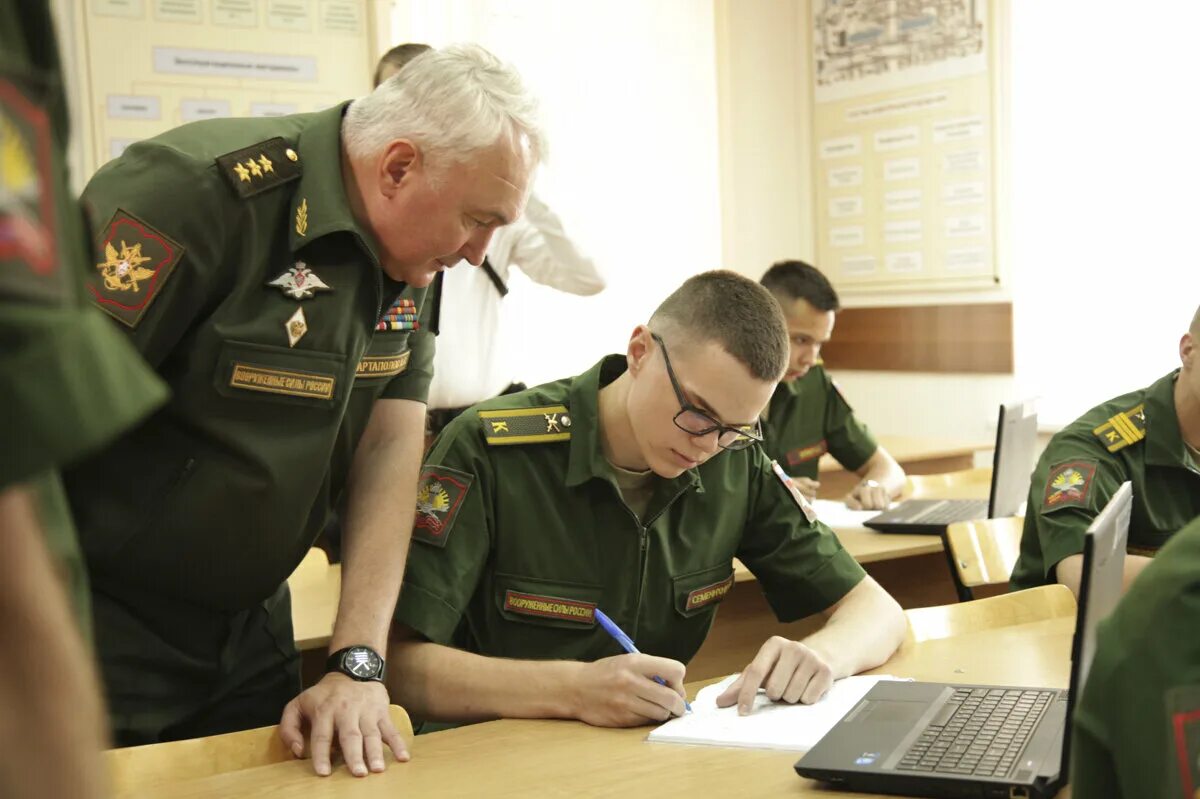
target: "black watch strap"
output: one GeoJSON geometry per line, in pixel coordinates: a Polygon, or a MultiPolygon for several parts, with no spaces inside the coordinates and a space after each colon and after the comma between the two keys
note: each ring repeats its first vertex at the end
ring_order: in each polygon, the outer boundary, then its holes
{"type": "Polygon", "coordinates": [[[326,662],[325,673],[338,672],[358,681],[383,681],[385,672],[385,661],[373,648],[363,645],[355,645],[343,648],[331,654],[326,662]]]}

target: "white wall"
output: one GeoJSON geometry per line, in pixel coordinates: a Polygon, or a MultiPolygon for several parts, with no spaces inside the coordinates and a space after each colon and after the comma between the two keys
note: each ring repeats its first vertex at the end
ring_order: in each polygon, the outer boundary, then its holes
{"type": "Polygon", "coordinates": [[[1126,13],[1081,13],[1080,3],[1013,3],[1012,204],[1017,375],[1023,389],[1043,394],[1039,420],[1062,425],[1100,401],[1149,383],[1178,365],[1177,343],[1200,302],[1200,259],[1196,252],[1196,231],[1200,223],[1200,200],[1195,193],[1200,163],[1189,77],[1194,76],[1195,32],[1200,25],[1200,5],[1155,0],[1138,5],[1135,18],[1151,21],[1140,29],[1126,13]]]}
{"type": "Polygon", "coordinates": [[[614,0],[601,4],[569,3],[552,0],[419,0],[394,3],[392,41],[422,41],[438,46],[457,41],[476,41],[516,66],[541,101],[550,140],[551,159],[538,178],[536,190],[562,218],[568,232],[602,267],[610,287],[592,299],[573,297],[516,278],[505,302],[506,323],[513,323],[513,375],[531,384],[580,372],[605,353],[622,351],[632,328],[689,275],[721,265],[721,242],[713,4],[696,0],[614,0]]]}

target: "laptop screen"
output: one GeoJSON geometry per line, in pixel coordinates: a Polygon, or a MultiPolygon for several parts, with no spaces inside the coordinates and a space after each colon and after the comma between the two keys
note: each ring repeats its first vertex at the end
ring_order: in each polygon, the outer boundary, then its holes
{"type": "Polygon", "coordinates": [[[1019,515],[1021,504],[1026,500],[1029,490],[1031,473],[1034,467],[1037,436],[1037,417],[1035,400],[1030,399],[1000,405],[988,515],[989,518],[1001,518],[1019,515]]]}
{"type": "Polygon", "coordinates": [[[1112,613],[1122,596],[1124,563],[1132,501],[1131,485],[1127,480],[1118,490],[1088,528],[1085,537],[1077,617],[1071,656],[1072,667],[1069,688],[1066,725],[1064,731],[1061,772],[1064,777],[1068,774],[1072,718],[1075,706],[1086,680],[1095,652],[1097,625],[1112,613]]]}

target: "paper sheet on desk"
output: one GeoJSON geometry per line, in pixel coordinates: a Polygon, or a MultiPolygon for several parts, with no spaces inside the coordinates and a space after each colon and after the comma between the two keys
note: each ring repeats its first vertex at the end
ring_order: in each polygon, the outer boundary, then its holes
{"type": "Polygon", "coordinates": [[[752,714],[739,717],[736,706],[717,708],[715,700],[738,676],[732,675],[719,683],[701,689],[692,705],[692,713],[671,720],[651,731],[648,741],[737,747],[805,751],[812,748],[878,681],[899,679],[889,675],[853,676],[836,681],[824,698],[812,705],[777,703],[772,701],[761,690],[756,698],[752,714]]]}
{"type": "Polygon", "coordinates": [[[877,510],[852,510],[846,507],[845,503],[839,500],[817,499],[812,503],[819,521],[832,528],[861,528],[865,522],[883,511],[877,510]]]}

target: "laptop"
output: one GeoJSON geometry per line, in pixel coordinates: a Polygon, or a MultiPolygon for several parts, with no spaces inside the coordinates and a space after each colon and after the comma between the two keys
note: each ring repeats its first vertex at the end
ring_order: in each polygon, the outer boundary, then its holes
{"type": "Polygon", "coordinates": [[[1069,775],[1070,719],[1094,655],[1097,623],[1109,615],[1120,599],[1132,493],[1127,481],[1092,523],[1085,537],[1079,604],[1072,646],[1070,683],[1067,691],[1038,688],[889,681],[876,684],[794,767],[801,776],[818,779],[837,787],[861,792],[944,797],[1053,797],[1069,775]]]}
{"type": "Polygon", "coordinates": [[[999,518],[1018,515],[1028,493],[1030,476],[1034,466],[1037,435],[1037,416],[1034,400],[1025,400],[1000,405],[989,499],[910,499],[865,521],[864,526],[884,533],[942,534],[951,523],[987,518],[999,518]]]}

